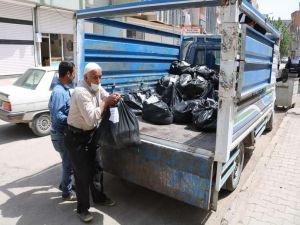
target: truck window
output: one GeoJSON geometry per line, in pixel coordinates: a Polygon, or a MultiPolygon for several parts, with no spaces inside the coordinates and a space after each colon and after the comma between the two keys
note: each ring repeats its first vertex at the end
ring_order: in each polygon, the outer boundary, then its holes
{"type": "Polygon", "coordinates": [[[212,50],[198,49],[200,50],[196,50],[196,52],[193,65],[205,65],[211,69],[213,69],[219,71],[220,65],[220,51],[218,50],[212,50]]]}

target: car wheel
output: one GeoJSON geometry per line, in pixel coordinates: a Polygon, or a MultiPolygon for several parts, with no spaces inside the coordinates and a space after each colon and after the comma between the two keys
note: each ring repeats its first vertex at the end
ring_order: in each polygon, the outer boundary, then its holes
{"type": "Polygon", "coordinates": [[[49,135],[50,131],[51,125],[50,115],[47,113],[43,113],[38,115],[33,119],[31,128],[34,134],[38,136],[44,136],[49,135]]]}
{"type": "Polygon", "coordinates": [[[273,120],[274,114],[273,112],[269,120],[266,124],[266,126],[265,131],[268,132],[272,131],[273,130],[274,122],[274,118],[273,120]]]}
{"type": "Polygon", "coordinates": [[[234,191],[237,187],[239,183],[241,174],[243,169],[244,163],[244,146],[243,142],[239,144],[240,152],[236,159],[235,160],[236,164],[235,168],[233,172],[229,177],[224,186],[223,189],[230,191],[234,191]]]}

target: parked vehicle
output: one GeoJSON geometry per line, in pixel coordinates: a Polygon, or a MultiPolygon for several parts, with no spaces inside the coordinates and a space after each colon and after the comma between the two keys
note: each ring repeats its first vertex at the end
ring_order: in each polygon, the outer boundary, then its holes
{"type": "Polygon", "coordinates": [[[233,192],[239,183],[244,161],[244,152],[254,146],[255,139],[259,137],[263,131],[272,129],[276,74],[278,74],[279,32],[266,22],[264,17],[245,0],[241,1],[185,1],[171,0],[160,2],[151,0],[83,10],[77,12],[77,56],[76,60],[77,70],[82,77],[84,67],[87,62],[97,62],[103,68],[102,86],[110,92],[116,91],[124,93],[147,88],[154,88],[161,77],[167,75],[171,64],[175,60],[184,59],[194,66],[201,64],[209,64],[206,55],[208,51],[214,54],[215,58],[213,66],[215,70],[220,71],[218,114],[217,128],[216,132],[206,133],[192,130],[185,125],[174,124],[164,125],[156,125],[147,123],[139,118],[141,145],[137,147],[127,148],[122,150],[101,148],[102,159],[104,170],[135,183],[198,207],[209,210],[217,208],[218,193],[222,187],[233,192]],[[173,32],[167,32],[141,26],[102,18],[108,16],[115,18],[122,14],[216,5],[222,3],[221,12],[223,23],[219,35],[200,35],[182,36],[173,32]],[[165,43],[120,37],[125,29],[158,35],[170,42],[165,43]],[[84,33],[84,22],[101,24],[109,27],[119,36],[84,33]],[[264,35],[245,24],[239,25],[237,12],[243,12],[270,34],[264,35]],[[115,31],[121,29],[120,33],[115,31]]]}
{"type": "Polygon", "coordinates": [[[289,57],[285,56],[281,58],[281,63],[287,63],[288,62],[288,58],[289,57]]]}
{"type": "Polygon", "coordinates": [[[48,108],[48,103],[51,93],[51,91],[57,82],[58,76],[57,68],[49,67],[39,67],[37,68],[30,68],[11,85],[0,87],[0,119],[1,119],[7,122],[19,124],[20,123],[27,123],[34,133],[38,136],[44,136],[49,134],[51,123],[48,108]]]}
{"type": "Polygon", "coordinates": [[[300,56],[298,56],[291,60],[291,63],[289,67],[289,72],[292,73],[296,73],[300,74],[300,56]]]}

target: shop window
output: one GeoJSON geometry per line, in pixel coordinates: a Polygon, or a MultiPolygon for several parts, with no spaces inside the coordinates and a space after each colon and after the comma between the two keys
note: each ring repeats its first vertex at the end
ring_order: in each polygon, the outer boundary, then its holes
{"type": "Polygon", "coordinates": [[[73,35],[63,35],[63,57],[65,61],[74,61],[73,58],[73,35]]]}
{"type": "Polygon", "coordinates": [[[61,61],[74,61],[73,52],[74,47],[73,44],[73,35],[69,34],[42,34],[43,36],[41,44],[41,54],[42,66],[58,66],[61,61]]]}
{"type": "Polygon", "coordinates": [[[51,57],[51,66],[55,66],[59,64],[62,60],[62,38],[60,34],[50,34],[50,39],[51,57]]]}

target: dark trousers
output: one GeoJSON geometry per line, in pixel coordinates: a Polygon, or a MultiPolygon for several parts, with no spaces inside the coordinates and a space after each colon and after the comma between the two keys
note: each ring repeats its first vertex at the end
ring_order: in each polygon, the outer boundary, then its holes
{"type": "Polygon", "coordinates": [[[74,173],[76,187],[77,205],[77,212],[79,213],[87,211],[90,208],[89,195],[90,190],[94,203],[104,201],[105,197],[103,186],[103,171],[100,165],[99,155],[97,152],[97,148],[91,143],[89,143],[91,139],[91,133],[86,132],[84,133],[76,133],[69,129],[67,129],[65,133],[65,144],[68,150],[69,150],[69,154],[74,173]]]}

